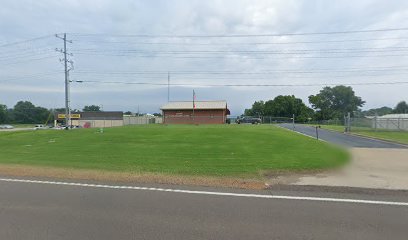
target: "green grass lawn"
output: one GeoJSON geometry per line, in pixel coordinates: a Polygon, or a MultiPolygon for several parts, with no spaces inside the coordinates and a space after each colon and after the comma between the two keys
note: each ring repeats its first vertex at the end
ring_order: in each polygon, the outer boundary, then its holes
{"type": "MultiPolygon", "coordinates": [[[[377,138],[380,139],[393,141],[405,144],[408,144],[408,132],[406,131],[395,131],[379,130],[375,131],[374,129],[365,127],[353,127],[350,129],[352,129],[351,133],[359,134],[364,136],[377,138]]],[[[344,126],[332,125],[321,125],[322,128],[341,132],[344,132],[344,126]]]]}
{"type": "Polygon", "coordinates": [[[360,134],[365,136],[377,138],[387,140],[393,141],[405,144],[408,144],[408,132],[404,131],[377,131],[369,130],[371,131],[365,130],[356,130],[358,131],[353,131],[353,133],[360,134]]]}
{"type": "Polygon", "coordinates": [[[172,174],[215,176],[259,176],[260,172],[271,170],[304,170],[329,168],[341,165],[348,159],[348,153],[344,150],[322,142],[279,128],[269,125],[171,125],[142,125],[113,128],[106,128],[103,133],[98,133],[98,129],[79,129],[70,131],[58,130],[49,130],[6,132],[0,132],[0,163],[7,164],[15,164],[103,170],[149,172],[172,174]]]}

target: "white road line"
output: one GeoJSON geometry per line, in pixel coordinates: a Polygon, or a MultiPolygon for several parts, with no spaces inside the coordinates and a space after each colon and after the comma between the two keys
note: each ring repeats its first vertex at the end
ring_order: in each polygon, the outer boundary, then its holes
{"type": "Polygon", "coordinates": [[[408,206],[408,202],[379,201],[375,200],[348,199],[338,198],[312,197],[293,196],[277,195],[248,194],[238,193],[219,192],[203,191],[189,190],[173,189],[163,188],[145,187],[113,185],[90,184],[82,183],[63,182],[53,181],[30,180],[22,179],[4,178],[0,178],[0,181],[7,182],[27,183],[42,184],[56,185],[75,186],[86,187],[99,188],[116,189],[139,190],[166,192],[182,193],[195,194],[208,195],[223,196],[242,197],[255,198],[272,199],[295,200],[316,201],[325,202],[348,203],[369,204],[380,205],[403,206],[408,206]]]}

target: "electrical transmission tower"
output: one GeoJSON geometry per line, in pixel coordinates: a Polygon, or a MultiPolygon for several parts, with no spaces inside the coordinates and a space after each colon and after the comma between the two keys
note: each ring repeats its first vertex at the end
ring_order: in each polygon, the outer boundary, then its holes
{"type": "Polygon", "coordinates": [[[71,53],[67,53],[67,42],[72,43],[72,41],[71,40],[67,40],[66,35],[64,32],[63,36],[58,35],[60,34],[55,34],[55,37],[62,39],[64,44],[63,49],[57,49],[59,48],[54,49],[58,52],[63,53],[64,58],[59,60],[64,63],[65,79],[65,123],[66,129],[69,129],[69,125],[71,125],[71,121],[70,102],[70,87],[69,72],[74,69],[73,68],[73,61],[68,59],[67,56],[73,56],[73,54],[71,53]],[[70,65],[70,67],[68,67],[68,62],[70,65]]]}

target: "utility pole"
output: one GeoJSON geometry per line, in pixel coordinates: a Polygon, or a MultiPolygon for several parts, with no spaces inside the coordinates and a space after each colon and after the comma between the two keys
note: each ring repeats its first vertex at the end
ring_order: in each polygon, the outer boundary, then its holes
{"type": "Polygon", "coordinates": [[[70,91],[69,84],[70,84],[69,77],[69,73],[73,68],[73,61],[69,60],[68,61],[67,55],[72,56],[72,53],[67,53],[67,48],[66,44],[67,42],[72,43],[72,41],[71,40],[67,40],[66,35],[66,33],[64,33],[62,38],[60,35],[56,34],[55,37],[56,37],[63,40],[63,49],[54,49],[58,52],[63,53],[64,58],[59,60],[64,63],[65,81],[65,122],[67,131],[69,129],[68,125],[70,124],[70,94],[69,89],[70,91]],[[68,67],[68,63],[70,63],[72,67],[68,68],[68,67]]]}
{"type": "Polygon", "coordinates": [[[349,111],[347,115],[347,119],[346,123],[347,123],[346,131],[348,134],[351,130],[351,115],[349,111]]]}
{"type": "Polygon", "coordinates": [[[168,97],[168,103],[170,100],[170,74],[168,71],[168,94],[167,99],[168,97]]]}
{"type": "Polygon", "coordinates": [[[192,121],[193,125],[195,121],[195,101],[196,95],[195,97],[195,92],[193,89],[193,106],[192,113],[193,123],[192,121]]]}

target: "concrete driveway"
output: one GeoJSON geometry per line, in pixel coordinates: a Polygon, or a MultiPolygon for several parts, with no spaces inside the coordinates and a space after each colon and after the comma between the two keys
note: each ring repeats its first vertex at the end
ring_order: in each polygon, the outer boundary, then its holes
{"type": "MultiPolygon", "coordinates": [[[[341,169],[326,171],[321,173],[305,175],[299,174],[288,176],[281,176],[270,180],[270,184],[276,183],[296,185],[325,186],[357,187],[363,188],[408,190],[408,148],[404,145],[340,133],[323,129],[319,129],[319,135],[320,139],[340,146],[346,147],[350,150],[352,157],[350,163],[341,169]]],[[[315,137],[315,128],[303,125],[295,125],[295,131],[308,136],[315,137]]],[[[293,125],[289,124],[281,124],[280,126],[288,129],[293,130],[293,125]]]]}
{"type": "Polygon", "coordinates": [[[340,186],[351,187],[356,187],[382,189],[391,189],[408,190],[408,149],[393,149],[383,148],[379,149],[373,148],[351,148],[352,158],[351,163],[341,169],[334,171],[330,171],[309,176],[301,176],[291,184],[300,185],[340,186]]]}

